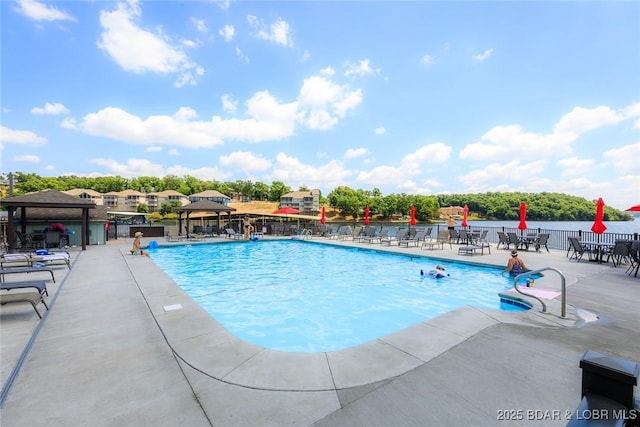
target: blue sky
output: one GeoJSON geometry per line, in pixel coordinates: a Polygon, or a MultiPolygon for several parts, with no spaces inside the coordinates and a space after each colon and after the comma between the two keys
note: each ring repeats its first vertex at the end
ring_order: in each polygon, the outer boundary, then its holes
{"type": "Polygon", "coordinates": [[[71,174],[86,176],[119,175],[124,177],[177,175],[224,181],[247,180],[320,188],[325,195],[337,186],[410,194],[471,193],[492,191],[561,192],[593,199],[603,197],[606,204],[623,210],[640,202],[640,2],[545,2],[185,1],[1,1],[1,174],[18,171],[48,176],[71,174]]]}

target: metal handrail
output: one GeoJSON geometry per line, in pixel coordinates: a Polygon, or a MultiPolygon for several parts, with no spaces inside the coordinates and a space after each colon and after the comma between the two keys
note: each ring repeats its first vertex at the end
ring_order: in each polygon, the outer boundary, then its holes
{"type": "Polygon", "coordinates": [[[539,301],[543,308],[542,312],[546,312],[546,304],[539,298],[521,291],[517,286],[517,282],[519,278],[529,276],[540,273],[544,271],[551,270],[556,272],[560,275],[561,279],[561,317],[564,318],[566,317],[566,279],[560,270],[553,267],[545,267],[540,269],[524,272],[514,277],[514,288],[517,292],[521,294],[535,299],[539,301]]]}

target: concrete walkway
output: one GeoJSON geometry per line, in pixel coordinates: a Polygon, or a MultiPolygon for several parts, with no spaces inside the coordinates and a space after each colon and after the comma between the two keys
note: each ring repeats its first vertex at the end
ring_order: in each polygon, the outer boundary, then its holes
{"type": "MultiPolygon", "coordinates": [[[[73,268],[56,267],[56,284],[48,284],[50,309],[40,322],[30,305],[11,304],[0,308],[3,399],[0,415],[1,426],[179,426],[330,426],[519,425],[564,426],[579,402],[581,382],[580,358],[587,349],[640,362],[640,279],[625,275],[625,266],[569,261],[563,252],[521,253],[530,268],[555,267],[567,277],[567,316],[560,318],[560,300],[548,301],[548,313],[541,313],[537,301],[532,310],[520,313],[464,308],[357,347],[335,352],[304,354],[277,352],[252,345],[233,337],[192,300],[147,257],[129,255],[130,240],[73,252],[73,268]],[[500,421],[508,415],[521,419],[500,421]]],[[[508,252],[492,248],[492,255],[458,256],[456,244],[441,251],[391,247],[390,251],[503,266],[508,252]]],[[[559,290],[559,277],[551,271],[534,286],[559,290]]],[[[314,238],[312,243],[355,245],[350,242],[314,238]]],[[[354,244],[371,248],[381,245],[354,244]]]]}

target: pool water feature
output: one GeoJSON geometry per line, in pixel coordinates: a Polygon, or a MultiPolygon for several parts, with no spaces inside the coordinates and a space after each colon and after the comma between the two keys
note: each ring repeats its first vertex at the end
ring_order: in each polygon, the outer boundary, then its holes
{"type": "Polygon", "coordinates": [[[522,310],[522,307],[501,303],[498,294],[512,287],[512,280],[504,275],[501,269],[394,254],[359,248],[349,248],[295,240],[237,242],[161,247],[152,252],[152,260],[231,333],[248,342],[271,349],[292,352],[318,352],[338,350],[358,345],[467,305],[482,308],[513,310],[522,310]],[[419,273],[434,268],[436,264],[442,264],[450,276],[439,279],[419,273]]]}

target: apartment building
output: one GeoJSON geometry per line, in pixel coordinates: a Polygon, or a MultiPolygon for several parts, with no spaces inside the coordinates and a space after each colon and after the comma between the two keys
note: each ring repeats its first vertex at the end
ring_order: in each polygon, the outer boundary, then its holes
{"type": "Polygon", "coordinates": [[[297,209],[301,214],[312,215],[317,215],[320,211],[320,189],[315,189],[308,191],[296,191],[285,194],[280,198],[280,206],[288,206],[297,209]]]}

